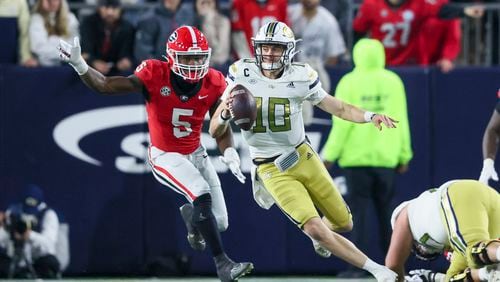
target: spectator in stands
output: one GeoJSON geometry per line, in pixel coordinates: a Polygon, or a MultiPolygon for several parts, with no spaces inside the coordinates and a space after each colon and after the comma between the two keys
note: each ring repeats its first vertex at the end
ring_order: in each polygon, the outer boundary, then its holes
{"type": "Polygon", "coordinates": [[[32,53],[36,56],[41,66],[55,66],[61,64],[57,52],[54,52],[59,44],[59,39],[64,39],[68,40],[78,35],[78,22],[74,14],[69,11],[66,0],[38,0],[35,4],[33,13],[31,19],[29,30],[31,49],[32,53]]]}
{"type": "Polygon", "coordinates": [[[280,21],[288,24],[287,13],[287,0],[234,0],[231,8],[232,44],[235,54],[239,58],[249,58],[253,56],[253,45],[251,39],[257,32],[260,27],[272,21],[280,21]]]}
{"type": "MultiPolygon", "coordinates": [[[[443,20],[432,17],[425,20],[419,32],[419,44],[418,48],[420,65],[437,65],[443,73],[447,73],[454,68],[454,61],[460,53],[461,45],[461,27],[460,20],[443,20]],[[433,38],[433,40],[428,39],[433,38]]],[[[439,0],[438,2],[446,3],[448,0],[439,0]]]]}
{"type": "MultiPolygon", "coordinates": [[[[499,139],[500,135],[500,101],[498,101],[496,106],[489,121],[484,133],[482,142],[483,162],[483,167],[480,176],[479,181],[480,181],[487,185],[489,184],[489,180],[492,179],[495,181],[499,181],[498,175],[495,169],[495,160],[498,148],[499,139]]],[[[500,96],[500,88],[498,93],[500,96]]]]}
{"type": "Polygon", "coordinates": [[[88,61],[90,65],[104,74],[108,74],[111,72],[119,72],[130,71],[132,67],[133,57],[133,52],[132,52],[134,36],[134,30],[132,25],[121,17],[122,10],[120,0],[99,0],[97,11],[93,14],[84,19],[81,25],[82,49],[82,56],[88,61]]]}
{"type": "Polygon", "coordinates": [[[297,37],[302,39],[299,46],[302,52],[298,53],[298,61],[309,63],[312,67],[318,71],[322,85],[327,92],[331,91],[329,74],[325,71],[325,66],[332,66],[337,64],[340,56],[346,52],[345,42],[342,35],[336,18],[325,8],[320,6],[320,0],[302,0],[301,2],[290,6],[289,11],[289,17],[292,29],[294,30],[297,37]]]}
{"type": "Polygon", "coordinates": [[[145,15],[143,19],[139,21],[135,38],[134,52],[136,60],[141,61],[148,59],[161,59],[165,52],[165,41],[175,29],[183,25],[195,25],[195,18],[194,11],[190,3],[181,4],[181,0],[160,0],[159,4],[156,8],[145,15]]]}
{"type": "Polygon", "coordinates": [[[219,0],[195,0],[195,9],[199,28],[207,38],[212,50],[212,53],[210,62],[211,66],[222,66],[228,62],[230,51],[230,20],[219,12],[219,0]]]}
{"type": "Polygon", "coordinates": [[[368,33],[370,37],[381,41],[385,48],[387,65],[418,64],[418,57],[419,33],[425,20],[430,17],[438,17],[444,19],[458,17],[464,15],[472,17],[481,17],[484,11],[483,7],[478,5],[470,6],[464,8],[451,6],[440,2],[421,0],[364,0],[353,23],[353,30],[360,36],[368,33]]]}
{"type": "Polygon", "coordinates": [[[47,205],[44,201],[44,197],[42,189],[35,185],[28,185],[25,190],[22,202],[11,205],[5,213],[4,223],[0,230],[0,277],[5,278],[58,278],[60,270],[60,264],[56,256],[56,250],[59,228],[59,220],[56,212],[47,205]]]}
{"type": "MultiPolygon", "coordinates": [[[[390,131],[380,134],[377,129],[366,126],[358,126],[334,116],[332,129],[321,153],[325,165],[328,169],[337,160],[345,175],[348,192],[347,201],[351,208],[354,226],[351,239],[363,252],[367,252],[373,243],[373,232],[368,217],[371,212],[367,208],[373,203],[378,220],[379,244],[380,249],[385,253],[389,245],[391,233],[390,221],[391,211],[391,203],[394,193],[396,173],[403,173],[407,171],[412,155],[405,89],[402,81],[398,75],[384,68],[385,60],[383,45],[379,41],[372,39],[360,39],[354,47],[353,56],[355,66],[354,70],[343,77],[337,86],[335,93],[336,98],[340,99],[350,104],[370,111],[383,112],[398,120],[398,130],[390,131]]],[[[344,278],[358,278],[366,275],[363,271],[351,268],[338,275],[344,278]]]]}
{"type": "Polygon", "coordinates": [[[38,65],[37,61],[32,55],[30,51],[29,36],[28,32],[30,16],[27,0],[0,0],[0,17],[12,17],[17,18],[18,26],[18,37],[19,59],[18,59],[20,64],[27,67],[34,67],[38,65]]]}
{"type": "Polygon", "coordinates": [[[342,34],[346,37],[348,36],[348,33],[352,33],[351,28],[348,28],[349,23],[350,25],[353,17],[349,14],[353,12],[352,11],[352,7],[355,1],[347,0],[327,0],[321,2],[321,6],[325,7],[328,11],[334,15],[337,20],[341,30],[342,34]]]}

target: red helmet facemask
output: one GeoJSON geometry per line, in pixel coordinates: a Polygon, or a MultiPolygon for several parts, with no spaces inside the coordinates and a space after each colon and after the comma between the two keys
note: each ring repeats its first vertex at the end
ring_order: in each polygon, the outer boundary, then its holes
{"type": "Polygon", "coordinates": [[[211,53],[207,40],[203,33],[196,28],[191,26],[183,26],[176,29],[170,36],[166,44],[166,51],[168,59],[171,63],[171,68],[174,73],[190,81],[197,81],[203,78],[208,72],[211,53]]]}

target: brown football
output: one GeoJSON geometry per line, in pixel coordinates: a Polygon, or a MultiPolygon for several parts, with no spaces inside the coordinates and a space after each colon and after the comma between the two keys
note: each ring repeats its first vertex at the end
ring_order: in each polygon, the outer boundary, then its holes
{"type": "Polygon", "coordinates": [[[230,93],[232,100],[230,108],[231,115],[234,123],[242,129],[246,131],[251,129],[256,118],[257,114],[256,102],[253,96],[247,88],[242,85],[238,84],[234,86],[230,93]]]}

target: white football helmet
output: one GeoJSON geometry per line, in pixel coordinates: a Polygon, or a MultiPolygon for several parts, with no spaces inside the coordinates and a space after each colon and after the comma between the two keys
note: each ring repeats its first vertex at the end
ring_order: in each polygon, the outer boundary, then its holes
{"type": "Polygon", "coordinates": [[[293,57],[299,52],[295,50],[296,44],[299,40],[296,40],[293,32],[285,23],[277,21],[273,21],[261,27],[255,37],[252,37],[252,42],[254,49],[256,61],[257,65],[263,70],[276,70],[287,67],[291,64],[293,57]],[[271,45],[280,45],[284,47],[284,51],[281,56],[279,62],[274,62],[268,63],[263,61],[262,44],[271,45]]]}

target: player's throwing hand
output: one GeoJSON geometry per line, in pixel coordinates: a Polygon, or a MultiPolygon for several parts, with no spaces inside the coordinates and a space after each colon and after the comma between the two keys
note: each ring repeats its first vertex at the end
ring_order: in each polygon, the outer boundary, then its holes
{"type": "Polygon", "coordinates": [[[380,114],[376,114],[371,118],[371,122],[380,130],[382,130],[382,123],[388,128],[396,128],[396,126],[395,124],[399,122],[385,115],[380,114]]]}

